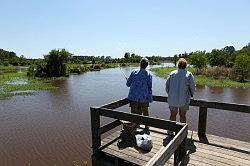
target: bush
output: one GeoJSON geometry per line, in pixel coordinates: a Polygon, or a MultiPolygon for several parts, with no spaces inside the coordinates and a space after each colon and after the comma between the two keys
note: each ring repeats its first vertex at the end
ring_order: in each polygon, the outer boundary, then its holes
{"type": "Polygon", "coordinates": [[[228,68],[224,66],[218,67],[220,66],[216,66],[207,68],[200,69],[196,69],[194,73],[196,75],[204,75],[208,77],[213,77],[218,79],[219,78],[228,78],[232,77],[232,75],[233,73],[231,68],[228,68]]]}
{"type": "Polygon", "coordinates": [[[233,70],[235,74],[235,79],[240,82],[245,82],[245,81],[247,78],[249,74],[250,70],[250,56],[248,56],[243,54],[239,54],[241,55],[237,55],[236,58],[235,63],[233,67],[233,70]]]}
{"type": "Polygon", "coordinates": [[[196,68],[197,68],[201,69],[206,67],[207,63],[207,59],[205,55],[205,51],[197,51],[193,53],[192,53],[188,60],[189,60],[191,65],[192,65],[196,68]]]}
{"type": "Polygon", "coordinates": [[[101,68],[101,66],[99,65],[94,65],[93,69],[94,68],[96,70],[100,70],[101,68]]]}
{"type": "Polygon", "coordinates": [[[58,77],[62,76],[66,74],[66,63],[71,55],[71,53],[70,53],[64,49],[59,50],[53,49],[55,50],[51,50],[48,55],[44,56],[45,57],[46,65],[47,76],[52,77],[58,77]]]}
{"type": "Polygon", "coordinates": [[[80,67],[76,66],[72,66],[74,67],[70,67],[69,72],[71,73],[75,73],[80,74],[81,72],[80,67]]]}
{"type": "Polygon", "coordinates": [[[102,67],[104,67],[102,68],[106,67],[106,64],[102,63],[101,66],[102,67]]]}
{"type": "Polygon", "coordinates": [[[228,58],[226,52],[225,52],[222,50],[214,49],[210,52],[212,53],[206,54],[208,55],[209,63],[212,66],[223,66],[228,64],[228,58]]]}
{"type": "Polygon", "coordinates": [[[124,67],[127,66],[126,63],[122,63],[120,66],[124,67]]]}
{"type": "Polygon", "coordinates": [[[31,77],[35,77],[36,73],[36,65],[32,64],[33,65],[30,65],[27,72],[27,76],[31,77]]]}
{"type": "Polygon", "coordinates": [[[9,66],[9,62],[8,61],[4,61],[3,64],[5,66],[9,66]]]}

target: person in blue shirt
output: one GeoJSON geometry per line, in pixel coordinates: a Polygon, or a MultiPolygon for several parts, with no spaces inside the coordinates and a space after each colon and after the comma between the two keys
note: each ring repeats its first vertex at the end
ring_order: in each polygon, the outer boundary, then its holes
{"type": "MultiPolygon", "coordinates": [[[[130,88],[128,96],[129,102],[130,100],[131,113],[147,116],[150,114],[148,112],[149,102],[152,102],[152,77],[151,75],[146,69],[149,63],[148,59],[146,58],[142,58],[140,62],[140,69],[135,69],[137,70],[132,71],[127,81],[126,85],[130,88]]],[[[148,129],[148,126],[145,126],[146,129],[148,129]]]]}
{"type": "Polygon", "coordinates": [[[180,119],[181,123],[186,123],[186,113],[189,108],[190,98],[194,96],[193,95],[195,90],[195,82],[192,73],[186,70],[187,62],[184,58],[180,58],[177,63],[178,65],[178,69],[171,72],[166,82],[166,91],[168,95],[168,102],[171,114],[170,116],[170,120],[175,121],[176,121],[176,116],[179,111],[180,119]]]}

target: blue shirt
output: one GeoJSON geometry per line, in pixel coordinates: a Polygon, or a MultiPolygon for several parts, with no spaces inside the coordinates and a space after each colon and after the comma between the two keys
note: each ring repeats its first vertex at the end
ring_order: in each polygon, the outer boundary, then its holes
{"type": "Polygon", "coordinates": [[[191,93],[194,94],[195,88],[195,83],[194,78],[191,72],[187,71],[184,69],[179,69],[171,72],[166,82],[166,91],[168,94],[168,102],[169,106],[178,107],[189,105],[191,96],[191,93]]]}
{"type": "Polygon", "coordinates": [[[130,89],[129,91],[128,98],[129,100],[141,103],[152,102],[152,77],[149,72],[142,68],[132,71],[127,81],[126,85],[131,88],[130,89]]]}

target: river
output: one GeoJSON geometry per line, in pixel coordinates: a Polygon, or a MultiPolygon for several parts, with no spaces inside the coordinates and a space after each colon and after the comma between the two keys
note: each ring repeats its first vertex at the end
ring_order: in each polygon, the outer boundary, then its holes
{"type": "MultiPolygon", "coordinates": [[[[97,106],[126,97],[129,89],[125,85],[125,79],[122,72],[119,68],[111,68],[93,72],[89,72],[78,75],[71,75],[65,80],[54,81],[54,83],[58,88],[52,91],[42,91],[33,96],[16,96],[8,100],[0,100],[0,166],[20,166],[25,165],[38,166],[42,165],[45,166],[78,165],[90,165],[91,147],[90,114],[89,106],[97,106]]],[[[208,109],[207,133],[236,139],[250,142],[250,115],[245,113],[239,113],[212,109],[208,109]]],[[[212,101],[216,101],[245,104],[250,105],[250,88],[220,88],[198,87],[197,88],[194,98],[212,101]]],[[[150,105],[150,115],[156,117],[168,119],[169,115],[169,111],[167,103],[161,103],[155,102],[150,105]]],[[[187,121],[189,125],[189,129],[197,131],[198,121],[198,109],[192,106],[188,112],[187,121]]],[[[166,95],[165,90],[165,80],[161,78],[153,76],[153,95],[166,95]]],[[[122,69],[127,76],[134,67],[127,67],[122,69]]],[[[122,107],[121,110],[128,111],[128,107],[122,107]]]]}

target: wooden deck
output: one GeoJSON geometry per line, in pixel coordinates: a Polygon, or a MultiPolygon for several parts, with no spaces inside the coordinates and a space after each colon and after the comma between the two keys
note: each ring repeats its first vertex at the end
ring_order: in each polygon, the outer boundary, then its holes
{"type": "MultiPolygon", "coordinates": [[[[200,165],[228,166],[243,165],[250,166],[250,139],[248,142],[244,142],[227,138],[206,134],[207,113],[211,109],[209,108],[215,109],[231,111],[250,114],[250,106],[246,105],[230,103],[225,103],[213,101],[196,100],[192,99],[190,105],[193,106],[199,107],[198,132],[192,132],[188,131],[188,125],[186,124],[153,117],[148,117],[140,115],[123,112],[116,110],[116,109],[129,103],[128,99],[125,98],[120,100],[109,103],[102,106],[90,108],[91,118],[92,144],[92,165],[102,166],[119,165],[142,165],[151,166],[174,165],[193,165],[202,166],[200,165]],[[147,153],[141,151],[133,146],[121,148],[119,149],[117,145],[121,131],[110,133],[115,128],[122,125],[124,121],[150,126],[150,134],[153,140],[153,149],[147,153]],[[101,127],[100,121],[101,117],[106,117],[114,119],[114,121],[101,127]],[[169,138],[166,130],[175,131],[176,135],[169,138]],[[109,135],[106,138],[102,139],[103,134],[107,134],[108,131],[109,135]]],[[[153,102],[167,102],[167,97],[161,96],[153,96],[153,102]]]]}
{"type": "MultiPolygon", "coordinates": [[[[204,165],[213,166],[234,166],[239,165],[246,166],[250,166],[250,143],[212,135],[207,134],[207,138],[202,140],[199,139],[197,132],[188,131],[187,148],[187,154],[184,159],[181,165],[193,165],[200,166],[204,165]]],[[[104,156],[110,156],[111,158],[115,158],[121,162],[121,161],[125,160],[126,162],[121,165],[146,165],[153,156],[165,145],[172,139],[166,135],[166,130],[150,127],[150,134],[153,140],[153,148],[150,152],[146,153],[134,147],[127,147],[119,149],[117,145],[118,140],[117,140],[102,150],[104,156]]],[[[120,136],[120,131],[116,131],[102,140],[103,145],[120,136]]],[[[173,165],[174,161],[173,154],[168,162],[166,162],[165,165],[173,165]]],[[[105,165],[115,165],[115,161],[109,161],[105,165]]],[[[104,163],[99,164],[104,165],[104,163]]]]}

